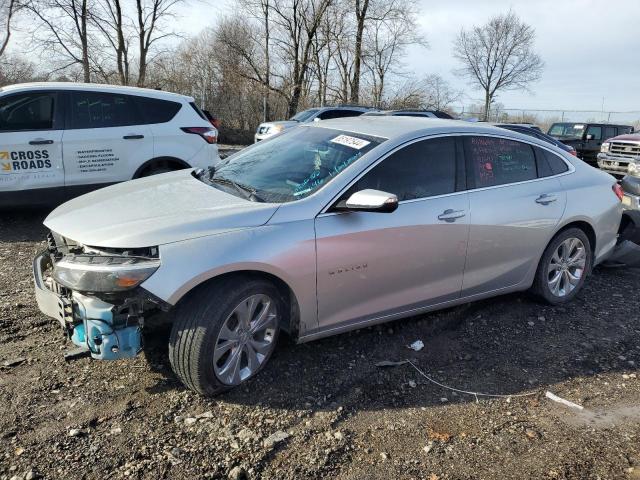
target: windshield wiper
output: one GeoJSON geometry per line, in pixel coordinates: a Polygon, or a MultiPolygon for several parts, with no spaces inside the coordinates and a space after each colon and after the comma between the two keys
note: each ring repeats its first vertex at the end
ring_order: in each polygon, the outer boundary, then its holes
{"type": "Polygon", "coordinates": [[[232,186],[237,191],[245,198],[251,201],[264,202],[264,199],[257,195],[256,190],[249,186],[239,183],[227,178],[223,177],[215,177],[213,176],[209,178],[211,182],[232,186]]]}

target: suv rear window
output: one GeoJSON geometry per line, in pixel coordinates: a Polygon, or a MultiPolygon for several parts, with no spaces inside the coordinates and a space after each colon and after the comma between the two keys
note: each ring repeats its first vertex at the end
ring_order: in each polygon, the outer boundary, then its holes
{"type": "Polygon", "coordinates": [[[166,123],[173,119],[182,106],[180,103],[166,100],[144,97],[136,97],[136,102],[142,117],[145,124],[151,124],[166,123]]]}
{"type": "Polygon", "coordinates": [[[73,91],[71,97],[70,128],[75,129],[103,128],[134,125],[140,123],[137,113],[136,105],[132,97],[128,95],[116,94],[103,92],[81,91],[73,91]]]}

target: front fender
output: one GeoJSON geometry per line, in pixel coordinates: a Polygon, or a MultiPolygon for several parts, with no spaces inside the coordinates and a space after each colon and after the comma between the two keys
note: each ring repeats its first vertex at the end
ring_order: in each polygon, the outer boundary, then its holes
{"type": "Polygon", "coordinates": [[[141,286],[154,295],[174,306],[187,292],[204,282],[223,274],[240,271],[254,271],[267,273],[276,276],[290,287],[297,300],[300,310],[300,332],[317,325],[315,243],[315,233],[312,219],[279,225],[268,225],[197,238],[163,245],[159,247],[161,267],[148,279],[141,286]]]}

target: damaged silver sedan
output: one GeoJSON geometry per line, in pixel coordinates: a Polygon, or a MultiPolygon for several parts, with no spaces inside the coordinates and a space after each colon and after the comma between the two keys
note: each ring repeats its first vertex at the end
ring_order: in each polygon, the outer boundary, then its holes
{"type": "Polygon", "coordinates": [[[176,375],[192,390],[211,395],[247,381],[267,364],[282,330],[300,342],[510,292],[530,290],[545,301],[555,305],[572,300],[580,291],[593,267],[615,255],[622,213],[622,193],[613,178],[552,146],[514,132],[464,122],[390,117],[362,117],[319,122],[299,127],[233,155],[213,169],[171,172],[99,190],[59,206],[44,222],[51,231],[48,248],[34,260],[36,295],[41,311],[57,319],[80,353],[106,360],[133,357],[143,349],[141,330],[152,327],[154,314],[166,311],[172,322],[168,353],[176,375]]]}

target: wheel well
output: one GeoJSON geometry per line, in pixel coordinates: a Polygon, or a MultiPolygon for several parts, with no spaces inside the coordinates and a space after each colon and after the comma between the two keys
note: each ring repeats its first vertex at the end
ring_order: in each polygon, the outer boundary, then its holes
{"type": "Polygon", "coordinates": [[[226,282],[233,278],[241,277],[245,279],[263,279],[268,281],[274,285],[278,290],[287,309],[281,327],[285,331],[294,338],[298,336],[300,315],[299,306],[296,297],[289,285],[277,276],[263,271],[244,270],[242,271],[236,271],[222,274],[207,280],[194,288],[198,288],[204,285],[210,285],[212,288],[215,284],[226,282]]]}
{"type": "Polygon", "coordinates": [[[583,221],[575,221],[564,226],[561,230],[556,233],[557,234],[570,228],[578,228],[582,230],[588,238],[591,248],[593,254],[595,255],[596,247],[596,236],[595,231],[591,225],[587,222],[583,221]]]}
{"type": "Polygon", "coordinates": [[[147,161],[144,163],[137,169],[132,178],[134,179],[138,178],[146,171],[155,167],[162,166],[166,166],[172,169],[176,170],[186,168],[190,168],[190,165],[186,162],[180,159],[173,157],[159,157],[147,161]]]}

